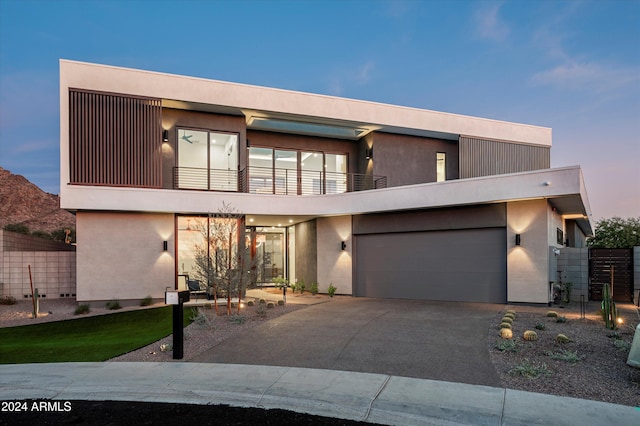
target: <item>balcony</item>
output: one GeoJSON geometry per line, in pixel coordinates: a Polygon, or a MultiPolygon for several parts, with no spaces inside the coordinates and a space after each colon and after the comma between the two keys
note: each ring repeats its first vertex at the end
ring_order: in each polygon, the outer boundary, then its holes
{"type": "Polygon", "coordinates": [[[256,167],[248,167],[240,171],[183,167],[174,167],[174,189],[186,189],[212,191],[225,191],[261,194],[296,195],[311,195],[334,194],[386,188],[387,184],[387,177],[352,173],[344,173],[256,167]]]}

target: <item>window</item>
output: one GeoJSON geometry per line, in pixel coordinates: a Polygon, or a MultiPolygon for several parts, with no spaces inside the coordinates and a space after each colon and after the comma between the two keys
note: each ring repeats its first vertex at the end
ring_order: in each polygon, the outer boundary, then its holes
{"type": "Polygon", "coordinates": [[[436,156],[436,180],[437,182],[441,182],[446,180],[446,154],[441,152],[438,152],[436,156]]]}
{"type": "Polygon", "coordinates": [[[563,231],[559,228],[557,228],[556,231],[556,240],[557,244],[562,245],[564,244],[564,235],[563,231]]]}
{"type": "Polygon", "coordinates": [[[238,134],[182,129],[178,129],[178,168],[177,179],[179,188],[230,191],[238,191],[238,134]]]}
{"type": "Polygon", "coordinates": [[[326,194],[342,193],[347,191],[347,154],[332,154],[320,152],[307,152],[292,150],[284,150],[269,148],[251,147],[249,151],[249,192],[293,195],[326,194]]]}

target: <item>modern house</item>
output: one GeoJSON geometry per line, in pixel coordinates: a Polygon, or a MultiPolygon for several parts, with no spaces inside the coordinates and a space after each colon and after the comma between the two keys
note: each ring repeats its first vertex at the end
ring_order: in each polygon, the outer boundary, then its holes
{"type": "Polygon", "coordinates": [[[338,294],[372,297],[505,303],[547,303],[550,299],[550,281],[557,281],[556,255],[564,247],[581,247],[592,232],[590,209],[580,166],[550,168],[552,129],[407,107],[108,66],[60,60],[61,206],[77,215],[77,301],[138,300],[148,296],[162,298],[166,289],[180,288],[197,275],[197,256],[207,236],[197,230],[214,228],[225,205],[238,214],[239,234],[251,258],[253,281],[270,284],[276,277],[319,284],[321,293],[332,283],[338,294]]]}

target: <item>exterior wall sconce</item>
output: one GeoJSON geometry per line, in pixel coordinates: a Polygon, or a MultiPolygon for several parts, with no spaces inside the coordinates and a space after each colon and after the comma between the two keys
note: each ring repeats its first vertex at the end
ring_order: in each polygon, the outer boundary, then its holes
{"type": "Polygon", "coordinates": [[[168,130],[164,129],[162,133],[163,142],[168,142],[169,140],[168,130]]]}
{"type": "Polygon", "coordinates": [[[521,234],[516,234],[515,237],[515,244],[516,246],[520,246],[521,244],[521,234]]]}
{"type": "Polygon", "coordinates": [[[347,250],[346,249],[346,243],[347,242],[343,241],[341,243],[341,251],[347,250]]]}
{"type": "Polygon", "coordinates": [[[168,251],[168,241],[164,240],[166,241],[163,241],[163,251],[166,251],[164,252],[168,251]]]}
{"type": "Polygon", "coordinates": [[[370,160],[373,159],[373,147],[369,148],[365,148],[365,156],[366,160],[370,160]]]}

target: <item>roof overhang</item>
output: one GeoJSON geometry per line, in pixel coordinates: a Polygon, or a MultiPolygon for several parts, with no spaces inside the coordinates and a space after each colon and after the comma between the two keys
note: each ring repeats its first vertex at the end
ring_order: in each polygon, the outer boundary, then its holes
{"type": "Polygon", "coordinates": [[[402,134],[456,140],[461,134],[484,139],[509,141],[547,146],[551,146],[551,129],[542,127],[380,103],[205,79],[65,60],[60,60],[60,74],[61,96],[70,88],[117,93],[161,99],[164,107],[245,116],[249,128],[277,131],[295,132],[356,140],[374,130],[402,134]]]}

